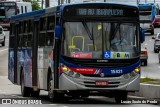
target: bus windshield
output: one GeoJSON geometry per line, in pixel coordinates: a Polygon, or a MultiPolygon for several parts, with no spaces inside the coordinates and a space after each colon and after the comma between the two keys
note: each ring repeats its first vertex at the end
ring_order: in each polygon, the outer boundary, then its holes
{"type": "Polygon", "coordinates": [[[137,38],[136,33],[135,35],[137,25],[132,23],[120,23],[94,22],[65,22],[64,25],[65,32],[63,35],[63,39],[62,52],[64,56],[66,56],[75,58],[91,58],[98,59],[111,58],[109,59],[116,58],[132,58],[137,57],[138,53],[138,49],[137,38]]]}
{"type": "Polygon", "coordinates": [[[5,2],[6,3],[2,2],[0,4],[0,18],[9,18],[13,15],[16,15],[16,4],[15,3],[5,2]]]}

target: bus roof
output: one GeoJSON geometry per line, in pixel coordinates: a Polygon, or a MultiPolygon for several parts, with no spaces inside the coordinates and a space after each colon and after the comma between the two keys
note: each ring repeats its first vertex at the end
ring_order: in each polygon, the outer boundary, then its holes
{"type": "Polygon", "coordinates": [[[138,10],[138,7],[134,5],[123,4],[113,3],[95,2],[96,3],[90,2],[86,2],[88,3],[84,3],[72,4],[65,4],[53,7],[51,7],[44,9],[34,11],[22,14],[21,14],[14,16],[11,17],[11,20],[15,21],[18,20],[22,20],[27,17],[27,18],[32,17],[41,16],[46,13],[50,13],[56,11],[54,10],[58,10],[62,9],[63,11],[64,7],[69,6],[83,5],[94,4],[104,4],[108,5],[106,4],[111,5],[116,5],[114,6],[118,5],[124,7],[128,7],[128,6],[138,10]]]}

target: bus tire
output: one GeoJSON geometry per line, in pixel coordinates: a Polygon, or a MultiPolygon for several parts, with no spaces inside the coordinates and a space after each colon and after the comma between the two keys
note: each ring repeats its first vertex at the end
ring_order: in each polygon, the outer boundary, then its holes
{"type": "Polygon", "coordinates": [[[31,88],[27,87],[25,87],[25,84],[24,75],[25,74],[21,73],[21,93],[23,97],[29,97],[31,92],[31,88]]]}
{"type": "Polygon", "coordinates": [[[52,90],[52,86],[55,86],[53,85],[52,84],[52,75],[49,76],[49,80],[48,83],[49,81],[48,86],[48,96],[51,102],[57,102],[63,99],[64,95],[64,93],[60,93],[56,91],[58,90],[52,90]]]}
{"type": "Polygon", "coordinates": [[[31,93],[31,97],[39,97],[40,91],[41,90],[35,91],[32,89],[31,93]]]}
{"type": "Polygon", "coordinates": [[[115,99],[116,103],[120,104],[122,100],[123,101],[126,101],[127,99],[127,92],[120,92],[122,93],[118,93],[115,97],[115,99]]]}

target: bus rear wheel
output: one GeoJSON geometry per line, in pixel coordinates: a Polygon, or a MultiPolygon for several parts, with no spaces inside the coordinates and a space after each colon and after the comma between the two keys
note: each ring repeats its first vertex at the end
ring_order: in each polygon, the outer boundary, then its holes
{"type": "Polygon", "coordinates": [[[27,87],[25,87],[25,84],[24,75],[25,74],[21,73],[21,93],[23,97],[29,97],[31,93],[31,88],[27,87]]]}
{"type": "Polygon", "coordinates": [[[40,91],[40,90],[35,91],[32,89],[31,93],[31,97],[39,97],[40,91]]]}

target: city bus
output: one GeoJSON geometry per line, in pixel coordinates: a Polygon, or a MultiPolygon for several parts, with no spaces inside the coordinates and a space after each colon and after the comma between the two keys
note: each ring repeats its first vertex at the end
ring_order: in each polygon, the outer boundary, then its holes
{"type": "Polygon", "coordinates": [[[12,15],[15,15],[23,13],[30,12],[32,11],[31,3],[29,2],[21,2],[7,1],[0,1],[0,25],[4,28],[10,29],[9,28],[10,23],[9,25],[10,21],[10,19],[12,15]]]}
{"type": "Polygon", "coordinates": [[[11,17],[9,42],[8,63],[8,79],[14,84],[21,85],[21,92],[23,97],[33,96],[34,97],[39,96],[40,90],[46,90],[52,102],[67,96],[76,97],[87,97],[93,95],[101,95],[115,98],[115,100],[118,104],[122,100],[127,100],[127,96],[128,92],[134,92],[139,90],[140,83],[140,48],[141,44],[144,40],[144,34],[140,28],[139,19],[139,12],[138,7],[134,6],[120,4],[106,3],[79,3],[75,4],[66,4],[48,8],[27,13],[11,17]]]}
{"type": "Polygon", "coordinates": [[[159,15],[159,6],[158,8],[155,4],[151,3],[146,3],[144,4],[140,4],[138,5],[139,9],[140,19],[141,22],[153,22],[155,15],[159,15]]]}

